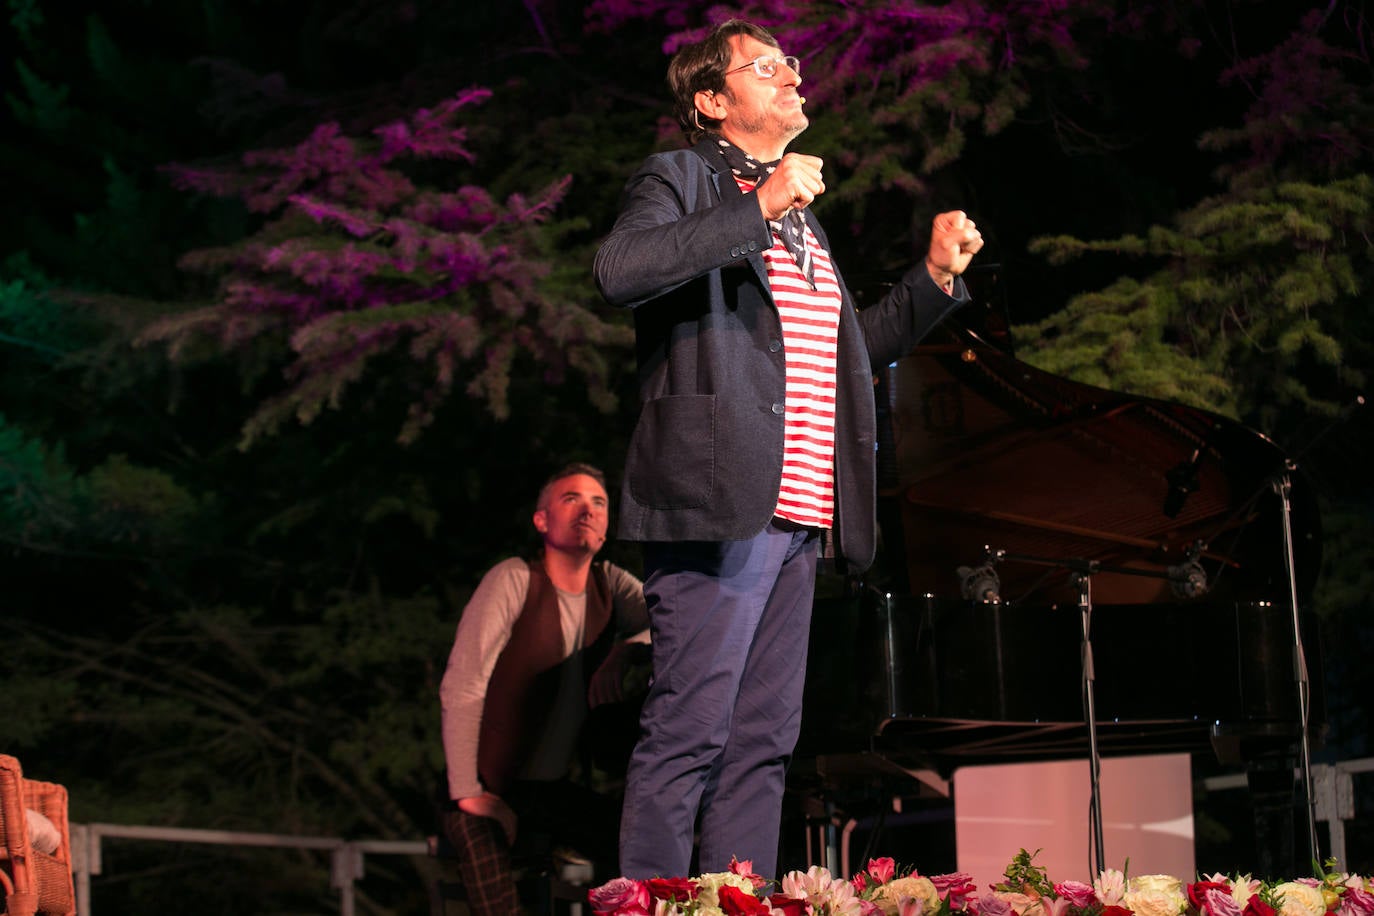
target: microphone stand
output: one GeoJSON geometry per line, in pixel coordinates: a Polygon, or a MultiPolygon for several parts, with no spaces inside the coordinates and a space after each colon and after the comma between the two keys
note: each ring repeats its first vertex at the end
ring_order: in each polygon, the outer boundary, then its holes
{"type": "Polygon", "coordinates": [[[1294,663],[1300,723],[1300,769],[1307,811],[1309,851],[1312,861],[1318,861],[1319,849],[1317,830],[1316,801],[1313,789],[1309,726],[1311,686],[1301,631],[1291,515],[1291,473],[1297,466],[1291,461],[1286,461],[1284,470],[1271,479],[1271,485],[1281,501],[1281,518],[1293,629],[1294,663]]]}
{"type": "Polygon", "coordinates": [[[1099,875],[1105,866],[1104,832],[1100,791],[1100,758],[1096,722],[1095,695],[1095,677],[1091,639],[1091,617],[1092,611],[1091,574],[1080,572],[1074,574],[1073,578],[1079,589],[1079,606],[1082,629],[1082,678],[1085,701],[1085,713],[1089,739],[1090,791],[1090,815],[1089,832],[1095,858],[1090,856],[1089,875],[1099,875]]]}
{"type": "MultiPolygon", "coordinates": [[[[1247,511],[1269,490],[1278,496],[1280,503],[1280,520],[1293,635],[1293,658],[1300,726],[1299,749],[1299,774],[1305,796],[1309,861],[1319,862],[1316,804],[1312,778],[1310,727],[1311,684],[1301,630],[1292,521],[1292,473],[1298,468],[1295,459],[1284,459],[1282,467],[1264,480],[1253,494],[1231,515],[1232,519],[1247,511]]],[[[1358,404],[1363,407],[1364,401],[1360,397],[1358,404]]],[[[1307,448],[1320,439],[1320,434],[1307,448]]]]}
{"type": "MultiPolygon", "coordinates": [[[[1310,861],[1319,862],[1316,805],[1312,781],[1310,726],[1311,684],[1301,631],[1292,523],[1292,473],[1299,467],[1295,459],[1285,458],[1281,469],[1266,479],[1254,494],[1232,514],[1231,519],[1249,509],[1268,488],[1279,497],[1281,505],[1281,521],[1286,575],[1288,582],[1294,645],[1294,666],[1301,733],[1300,737],[1299,769],[1306,800],[1310,861]]],[[[1368,404],[1363,394],[1356,394],[1346,409],[1299,450],[1298,455],[1305,455],[1333,429],[1342,424],[1357,410],[1363,410],[1368,404]]]]}
{"type": "Polygon", "coordinates": [[[1089,874],[1098,875],[1105,867],[1104,828],[1101,805],[1101,756],[1098,741],[1095,702],[1095,676],[1091,638],[1092,593],[1091,578],[1095,573],[1104,572],[1177,580],[1174,574],[1105,564],[1081,558],[1051,558],[1014,554],[999,550],[989,552],[995,559],[1066,568],[1073,574],[1072,580],[1078,589],[1082,632],[1081,663],[1086,725],[1089,739],[1090,791],[1090,851],[1089,874]]]}

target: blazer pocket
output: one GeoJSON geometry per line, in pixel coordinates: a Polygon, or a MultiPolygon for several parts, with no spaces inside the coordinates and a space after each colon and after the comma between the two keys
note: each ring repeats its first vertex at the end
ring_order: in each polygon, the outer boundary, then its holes
{"type": "Polygon", "coordinates": [[[636,501],[647,507],[659,509],[681,509],[698,508],[708,504],[713,489],[715,465],[714,435],[715,431],[715,395],[662,396],[646,403],[631,440],[627,464],[630,490],[636,501]]]}

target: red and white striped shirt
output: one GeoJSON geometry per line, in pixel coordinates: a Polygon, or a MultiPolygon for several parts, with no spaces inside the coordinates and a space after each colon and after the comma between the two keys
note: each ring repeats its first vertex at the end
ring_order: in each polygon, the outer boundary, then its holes
{"type": "MultiPolygon", "coordinates": [[[[835,413],[837,333],[842,296],[830,257],[808,226],[804,237],[813,259],[815,288],[809,283],[775,230],[773,247],[763,253],[771,289],[781,322],[786,365],[783,468],[775,515],[798,524],[818,528],[831,528],[834,518],[835,413]]],[[[751,190],[754,183],[737,179],[743,191],[751,190]]]]}

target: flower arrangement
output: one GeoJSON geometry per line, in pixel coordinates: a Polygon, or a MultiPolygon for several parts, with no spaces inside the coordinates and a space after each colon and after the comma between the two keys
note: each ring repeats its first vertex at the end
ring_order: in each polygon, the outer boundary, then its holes
{"type": "Polygon", "coordinates": [[[1209,875],[1190,883],[1168,875],[1127,876],[1124,871],[1104,869],[1091,884],[1071,880],[1052,882],[1031,854],[1022,849],[1007,867],[1003,880],[981,893],[963,872],[923,877],[914,869],[899,869],[891,858],[876,858],[849,880],[833,877],[827,869],[818,866],[786,874],[770,894],[770,882],[752,872],[752,862],[731,861],[730,871],[691,878],[615,879],[590,891],[588,897],[595,916],[1374,916],[1374,884],[1362,876],[1338,872],[1332,859],[1316,877],[1267,883],[1245,875],[1209,875]]]}

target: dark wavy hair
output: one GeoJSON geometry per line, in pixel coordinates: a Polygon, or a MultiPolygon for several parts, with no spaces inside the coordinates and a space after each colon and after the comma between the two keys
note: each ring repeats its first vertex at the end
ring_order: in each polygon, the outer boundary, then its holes
{"type": "Polygon", "coordinates": [[[777,40],[766,29],[744,20],[732,19],[718,25],[700,42],[684,46],[673,56],[668,69],[667,80],[673,101],[674,111],[685,134],[693,144],[706,133],[718,128],[719,122],[700,115],[695,106],[695,94],[701,91],[726,92],[725,78],[732,56],[731,39],[739,34],[751,37],[774,48],[779,48],[777,40]]]}

